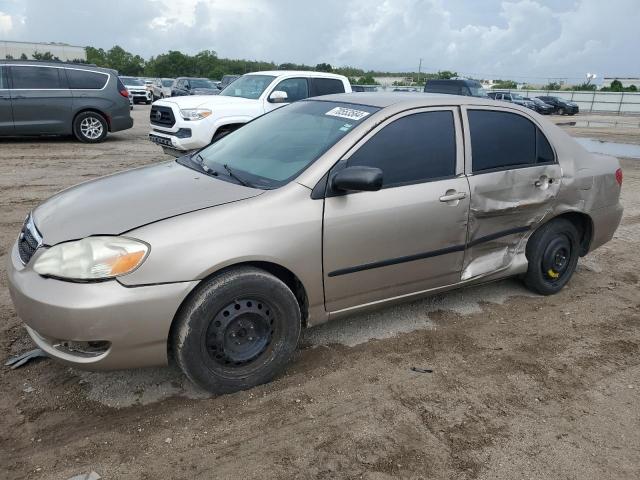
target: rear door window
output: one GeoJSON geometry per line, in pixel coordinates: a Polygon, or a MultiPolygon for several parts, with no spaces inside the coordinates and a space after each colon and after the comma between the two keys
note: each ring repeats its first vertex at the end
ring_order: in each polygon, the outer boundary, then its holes
{"type": "Polygon", "coordinates": [[[347,166],[364,166],[380,168],[383,172],[383,188],[419,183],[454,176],[456,165],[456,149],[454,117],[452,111],[435,111],[417,113],[405,116],[387,125],[370,139],[347,160],[347,166]]]}
{"type": "Polygon", "coordinates": [[[484,110],[469,110],[468,115],[472,152],[472,168],[474,173],[527,166],[545,163],[550,163],[555,161],[553,150],[544,135],[533,122],[520,115],[508,112],[484,110]]]}
{"type": "Polygon", "coordinates": [[[70,69],[66,69],[67,79],[68,77],[69,88],[74,89],[87,89],[100,90],[106,85],[108,78],[108,74],[83,70],[70,69]]]}
{"type": "Polygon", "coordinates": [[[342,81],[337,79],[323,78],[310,78],[311,84],[311,96],[318,96],[341,93],[345,93],[344,85],[342,81]]]}
{"type": "Polygon", "coordinates": [[[50,67],[22,66],[11,66],[11,74],[13,85],[13,89],[59,89],[64,88],[59,75],[61,69],[50,67]]]}

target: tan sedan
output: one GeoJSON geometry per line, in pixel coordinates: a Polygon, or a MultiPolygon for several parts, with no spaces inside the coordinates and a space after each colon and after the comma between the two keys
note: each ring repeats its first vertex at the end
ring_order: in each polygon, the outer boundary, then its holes
{"type": "Polygon", "coordinates": [[[301,329],[355,312],[442,291],[517,275],[534,291],[544,295],[556,293],[570,280],[579,258],[611,239],[623,215],[619,197],[623,177],[617,159],[588,153],[557,127],[529,109],[481,98],[423,94],[365,94],[332,95],[298,102],[263,116],[191,156],[106,177],[62,191],[31,212],[9,257],[9,283],[15,307],[33,340],[52,357],[81,368],[108,369],[163,365],[172,355],[190,380],[213,392],[229,392],[267,382],[283,369],[296,347],[301,329]]]}

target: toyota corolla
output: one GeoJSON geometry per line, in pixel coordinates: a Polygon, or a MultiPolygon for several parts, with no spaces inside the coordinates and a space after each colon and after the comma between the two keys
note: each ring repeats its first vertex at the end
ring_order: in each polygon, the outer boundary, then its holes
{"type": "Polygon", "coordinates": [[[212,392],[230,392],[267,382],[283,370],[297,346],[301,329],[360,311],[447,290],[518,275],[530,289],[542,295],[555,294],[570,280],[579,259],[611,239],[620,221],[622,172],[617,159],[588,153],[559,128],[527,108],[483,98],[424,94],[364,94],[334,95],[301,101],[271,112],[192,155],[90,181],[57,194],[30,213],[9,256],[8,275],[13,303],[34,342],[53,358],[84,369],[113,369],[164,365],[172,356],[191,381],[212,392]]]}

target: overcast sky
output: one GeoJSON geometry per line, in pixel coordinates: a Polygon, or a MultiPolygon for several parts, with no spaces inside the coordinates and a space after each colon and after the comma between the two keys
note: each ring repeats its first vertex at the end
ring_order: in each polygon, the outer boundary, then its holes
{"type": "Polygon", "coordinates": [[[589,72],[610,76],[640,76],[640,0],[313,0],[108,0],[104,1],[46,0],[0,0],[0,39],[66,43],[107,48],[117,44],[146,58],[172,49],[192,53],[206,49],[214,50],[222,57],[268,60],[280,63],[288,61],[313,65],[320,62],[391,71],[417,70],[419,59],[423,58],[423,72],[448,69],[485,78],[544,79],[559,77],[579,79],[589,72]]]}

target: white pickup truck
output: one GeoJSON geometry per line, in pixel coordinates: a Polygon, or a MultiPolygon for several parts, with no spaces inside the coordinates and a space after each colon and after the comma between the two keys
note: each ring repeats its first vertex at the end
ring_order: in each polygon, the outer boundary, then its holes
{"type": "Polygon", "coordinates": [[[163,147],[165,152],[177,156],[203,147],[234,130],[258,116],[292,102],[310,97],[339,93],[351,92],[351,85],[346,77],[329,73],[306,71],[266,71],[246,74],[234,81],[218,95],[188,96],[172,97],[154,102],[150,114],[151,130],[149,134],[149,140],[163,147]]]}

